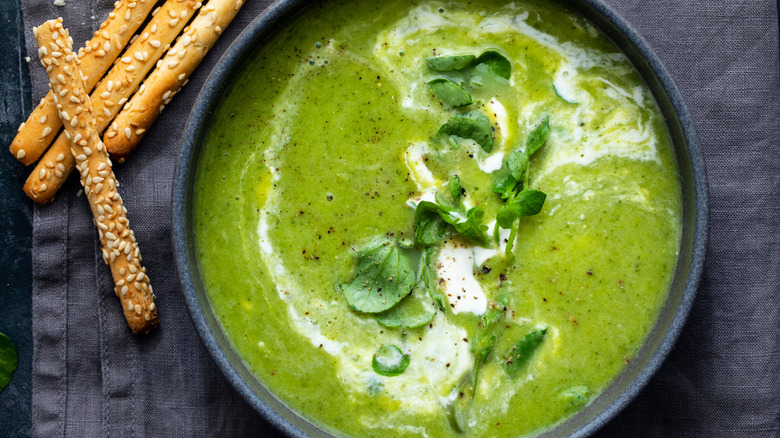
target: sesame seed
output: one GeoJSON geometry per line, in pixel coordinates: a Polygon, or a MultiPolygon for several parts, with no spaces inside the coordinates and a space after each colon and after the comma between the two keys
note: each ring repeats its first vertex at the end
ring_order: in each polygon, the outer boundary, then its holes
{"type": "Polygon", "coordinates": [[[69,115],[67,112],[63,111],[60,112],[60,117],[65,121],[69,121],[71,120],[69,115]]]}
{"type": "Polygon", "coordinates": [[[128,72],[132,72],[135,71],[136,67],[132,65],[131,65],[126,68],[127,73],[128,72]]]}
{"type": "MultiPolygon", "coordinates": [[[[92,154],[92,150],[90,148],[86,147],[83,148],[85,154],[88,156],[90,156],[92,154]]],[[[94,178],[97,179],[97,178],[98,177],[94,178]]],[[[94,181],[97,182],[99,181],[94,181]]]]}
{"type": "MultiPolygon", "coordinates": [[[[127,98],[122,98],[118,101],[118,105],[120,105],[120,106],[124,104],[127,100],[127,98]]],[[[116,127],[113,129],[117,129],[116,127]]]]}
{"type": "Polygon", "coordinates": [[[110,131],[105,135],[109,138],[112,138],[116,136],[116,131],[110,131]]]}
{"type": "Polygon", "coordinates": [[[183,73],[178,76],[178,80],[181,81],[185,79],[187,74],[183,73]]]}
{"type": "Polygon", "coordinates": [[[187,50],[185,49],[178,53],[178,55],[179,59],[183,59],[186,55],[187,50]]]}
{"type": "Polygon", "coordinates": [[[38,51],[40,53],[38,54],[44,56],[48,55],[48,48],[47,50],[46,47],[41,46],[38,51]]]}
{"type": "Polygon", "coordinates": [[[143,54],[140,52],[135,52],[134,56],[137,60],[142,61],[144,60],[143,54]]]}
{"type": "Polygon", "coordinates": [[[61,56],[62,54],[61,52],[53,51],[51,55],[51,56],[56,58],[61,56]]]}
{"type": "Polygon", "coordinates": [[[135,274],[131,274],[126,277],[128,283],[132,283],[135,280],[136,276],[135,274]]]}
{"type": "Polygon", "coordinates": [[[61,172],[65,172],[65,168],[64,164],[60,163],[57,164],[57,169],[61,171],[61,172]]]}
{"type": "Polygon", "coordinates": [[[55,161],[63,161],[65,157],[64,154],[65,153],[60,153],[57,157],[55,161]]]}
{"type": "Polygon", "coordinates": [[[72,103],[80,104],[81,102],[79,98],[75,96],[70,96],[69,100],[70,100],[71,104],[72,103]]]}
{"type": "Polygon", "coordinates": [[[153,33],[155,33],[157,30],[157,25],[155,22],[155,25],[154,23],[150,29],[150,32],[153,33]]]}
{"type": "MultiPolygon", "coordinates": [[[[157,308],[156,307],[155,303],[151,303],[149,306],[149,310],[153,311],[157,308]]],[[[150,288],[151,290],[151,287],[150,288]]]]}
{"type": "Polygon", "coordinates": [[[217,35],[220,35],[222,32],[222,28],[220,26],[216,26],[214,30],[217,35]]]}
{"type": "Polygon", "coordinates": [[[119,39],[116,39],[114,43],[114,45],[117,50],[121,50],[123,46],[122,45],[119,39]]]}
{"type": "Polygon", "coordinates": [[[169,23],[170,27],[176,27],[179,21],[178,19],[171,19],[169,23]]]}
{"type": "Polygon", "coordinates": [[[65,83],[65,79],[64,75],[60,74],[57,77],[57,79],[59,82],[64,84],[65,83]]]}
{"type": "Polygon", "coordinates": [[[139,272],[137,275],[137,280],[139,281],[143,281],[145,277],[145,273],[143,272],[139,272]]]}
{"type": "MultiPolygon", "coordinates": [[[[85,161],[87,159],[86,155],[82,154],[80,154],[75,157],[77,161],[85,161]]],[[[84,169],[87,170],[89,169],[84,169]]]]}
{"type": "Polygon", "coordinates": [[[42,184],[40,187],[40,191],[43,192],[47,190],[48,188],[49,187],[45,184],[42,184]]]}
{"type": "Polygon", "coordinates": [[[132,135],[132,130],[128,127],[126,127],[124,131],[125,135],[127,139],[131,139],[132,135]]]}
{"type": "Polygon", "coordinates": [[[26,154],[25,150],[21,150],[21,149],[17,152],[16,157],[16,158],[20,160],[23,159],[26,155],[26,154]]]}
{"type": "Polygon", "coordinates": [[[111,115],[111,111],[109,109],[105,108],[104,107],[103,112],[104,116],[106,117],[110,117],[111,115]]]}
{"type": "Polygon", "coordinates": [[[78,123],[78,119],[77,116],[75,116],[71,119],[70,123],[71,127],[76,127],[78,123]]]}
{"type": "Polygon", "coordinates": [[[122,25],[119,30],[119,33],[122,34],[126,32],[128,28],[126,25],[122,25]]]}
{"type": "Polygon", "coordinates": [[[134,307],[136,314],[140,315],[142,310],[140,305],[138,304],[137,303],[134,307]]]}
{"type": "MultiPolygon", "coordinates": [[[[67,89],[63,89],[58,93],[60,97],[64,97],[68,92],[68,90],[67,89]]],[[[53,97],[55,97],[54,95],[53,97]]]]}
{"type": "Polygon", "coordinates": [[[45,169],[41,169],[39,173],[39,179],[43,180],[46,176],[46,171],[45,169]]]}
{"type": "Polygon", "coordinates": [[[44,137],[49,135],[52,131],[52,128],[47,126],[48,127],[45,127],[42,134],[44,137]]]}
{"type": "Polygon", "coordinates": [[[150,40],[149,43],[152,47],[157,48],[159,48],[161,45],[160,41],[156,40],[150,40]]]}
{"type": "Polygon", "coordinates": [[[125,20],[130,20],[131,16],[130,12],[128,10],[125,14],[125,20]]]}
{"type": "MultiPolygon", "coordinates": [[[[77,143],[81,146],[86,146],[88,144],[87,140],[82,140],[77,143]]],[[[89,155],[88,153],[87,155],[89,155]]]]}
{"type": "Polygon", "coordinates": [[[184,47],[186,47],[192,42],[192,38],[188,35],[184,35],[182,38],[182,43],[184,47]]]}
{"type": "Polygon", "coordinates": [[[167,91],[163,94],[163,98],[164,100],[169,98],[171,95],[171,91],[167,91]]]}
{"type": "Polygon", "coordinates": [[[41,125],[42,124],[46,123],[47,119],[47,116],[45,115],[41,117],[39,121],[40,121],[41,125]]]}
{"type": "Polygon", "coordinates": [[[100,183],[95,186],[94,191],[96,193],[100,193],[102,190],[103,186],[104,185],[100,183]]]}
{"type": "Polygon", "coordinates": [[[126,64],[131,62],[132,60],[132,58],[128,57],[125,57],[121,58],[121,61],[126,64]]]}
{"type": "Polygon", "coordinates": [[[169,68],[172,69],[176,68],[177,64],[178,66],[178,61],[174,61],[176,60],[169,62],[168,65],[169,68]]]}
{"type": "Polygon", "coordinates": [[[128,310],[131,311],[132,311],[134,307],[133,308],[133,304],[132,302],[128,302],[128,310]]]}
{"type": "Polygon", "coordinates": [[[130,265],[129,268],[130,272],[132,273],[136,273],[138,270],[134,265],[130,265]]]}

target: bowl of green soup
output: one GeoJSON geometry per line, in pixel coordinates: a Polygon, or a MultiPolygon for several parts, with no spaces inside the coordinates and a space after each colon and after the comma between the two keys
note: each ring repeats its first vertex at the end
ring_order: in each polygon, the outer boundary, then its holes
{"type": "Polygon", "coordinates": [[[707,232],[706,176],[691,122],[674,83],[645,43],[625,22],[599,1],[392,0],[379,2],[337,1],[278,1],[253,21],[222,57],[202,89],[188,121],[179,153],[173,191],[174,248],[184,295],[198,333],[225,376],[254,408],[288,436],[453,437],[587,436],[602,426],[637,394],[660,365],[683,327],[701,275],[707,232]]]}

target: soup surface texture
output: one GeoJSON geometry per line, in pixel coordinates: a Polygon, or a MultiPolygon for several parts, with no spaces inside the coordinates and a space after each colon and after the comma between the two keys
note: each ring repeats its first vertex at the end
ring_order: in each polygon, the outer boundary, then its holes
{"type": "Polygon", "coordinates": [[[489,0],[443,1],[326,2],[308,7],[257,49],[233,79],[210,123],[196,173],[193,221],[197,257],[207,295],[223,329],[249,368],[279,399],[334,434],[347,436],[506,437],[533,435],[554,426],[593,400],[630,362],[652,328],[667,295],[676,262],[681,230],[681,195],[670,136],[651,93],[625,55],[591,23],[555,3],[527,0],[505,2],[489,0]],[[504,198],[494,189],[500,176],[515,175],[504,198]],[[428,207],[429,242],[414,233],[423,231],[422,204],[428,207]],[[452,102],[454,94],[474,102],[452,102]],[[544,142],[535,154],[529,147],[544,142]],[[373,296],[354,296],[367,289],[373,296]]]}

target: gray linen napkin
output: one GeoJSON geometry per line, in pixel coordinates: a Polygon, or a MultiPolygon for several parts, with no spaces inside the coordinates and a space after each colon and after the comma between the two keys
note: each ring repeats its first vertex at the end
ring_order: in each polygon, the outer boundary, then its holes
{"type": "MultiPolygon", "coordinates": [[[[605,437],[780,437],[780,163],[780,80],[778,76],[778,24],[775,0],[734,1],[729,2],[662,0],[608,0],[609,4],[632,23],[664,62],[680,88],[695,122],[709,171],[711,200],[711,238],[703,283],[685,331],[664,365],[636,400],[596,436],[605,437]]],[[[199,88],[224,48],[270,2],[255,0],[247,4],[194,75],[185,90],[175,98],[128,163],[116,168],[125,202],[158,296],[162,325],[149,336],[132,336],[126,327],[100,255],[86,200],[76,196],[79,184],[72,179],[52,205],[35,209],[33,249],[33,334],[35,347],[33,369],[33,428],[36,436],[275,436],[275,432],[229,386],[205,352],[187,314],[174,271],[170,241],[170,190],[174,157],[183,125],[199,88]]],[[[111,0],[69,0],[66,7],[54,7],[49,0],[22,0],[26,29],[60,15],[78,43],[86,40],[111,9],[111,0]]],[[[31,69],[35,101],[46,91],[45,75],[35,62],[31,69]]],[[[31,33],[27,33],[27,53],[36,54],[31,33]]]]}

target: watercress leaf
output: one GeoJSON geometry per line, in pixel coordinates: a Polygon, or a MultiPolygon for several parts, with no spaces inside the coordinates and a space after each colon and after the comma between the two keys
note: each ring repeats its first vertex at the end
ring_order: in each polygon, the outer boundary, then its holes
{"type": "Polygon", "coordinates": [[[520,216],[532,216],[537,214],[541,211],[547,196],[544,192],[532,189],[527,189],[522,191],[516,196],[514,198],[510,199],[507,205],[513,209],[520,216]]]}
{"type": "Polygon", "coordinates": [[[471,104],[473,101],[471,95],[462,87],[456,83],[446,78],[438,78],[428,82],[431,87],[434,94],[443,102],[448,105],[455,108],[471,104]]]}
{"type": "Polygon", "coordinates": [[[414,283],[414,275],[409,259],[401,253],[397,247],[391,242],[386,242],[374,247],[362,250],[358,254],[358,274],[350,283],[341,285],[340,290],[347,300],[348,304],[356,311],[368,313],[378,313],[390,309],[410,293],[414,283]]]}
{"type": "Polygon", "coordinates": [[[549,115],[546,115],[541,124],[534,129],[527,140],[525,149],[525,153],[530,157],[543,146],[547,139],[550,130],[549,125],[549,115]]]}
{"type": "Polygon", "coordinates": [[[513,246],[515,241],[518,233],[519,227],[515,226],[516,227],[511,227],[511,231],[508,237],[507,242],[505,249],[505,255],[509,261],[514,261],[513,246]]]}
{"type": "Polygon", "coordinates": [[[517,211],[508,205],[503,205],[498,211],[496,215],[496,221],[498,226],[505,229],[513,228],[514,223],[519,217],[517,211]]]}
{"type": "Polygon", "coordinates": [[[486,115],[479,111],[474,110],[463,114],[455,114],[448,122],[441,126],[434,139],[437,144],[440,144],[442,137],[449,136],[456,136],[461,138],[474,140],[486,152],[490,152],[494,145],[494,141],[490,122],[486,115]]]}
{"type": "Polygon", "coordinates": [[[462,194],[462,187],[460,179],[457,175],[453,175],[449,181],[449,187],[450,193],[454,200],[457,201],[461,198],[462,194]]]}
{"type": "Polygon", "coordinates": [[[384,312],[376,314],[377,321],[386,326],[392,328],[402,327],[411,328],[416,328],[424,325],[428,323],[435,317],[436,311],[436,306],[432,300],[428,293],[427,288],[413,290],[411,295],[403,299],[399,304],[384,312]]]}
{"type": "Polygon", "coordinates": [[[502,199],[507,199],[513,197],[515,194],[515,189],[518,184],[518,179],[517,181],[505,167],[494,173],[494,175],[491,187],[493,191],[501,195],[502,199]]]}
{"type": "Polygon", "coordinates": [[[9,385],[11,378],[17,367],[18,361],[17,353],[15,348],[9,337],[1,333],[0,334],[0,393],[9,385]]]}
{"type": "Polygon", "coordinates": [[[445,302],[446,299],[444,295],[436,286],[433,280],[431,262],[433,255],[433,248],[427,248],[422,251],[420,266],[418,285],[414,286],[416,291],[426,291],[431,299],[437,304],[440,309],[444,310],[446,305],[445,302]]]}
{"type": "Polygon", "coordinates": [[[502,54],[494,50],[489,50],[482,53],[475,61],[476,64],[487,64],[491,72],[504,79],[510,79],[511,73],[511,62],[502,54]]]}
{"type": "Polygon", "coordinates": [[[473,207],[466,213],[466,220],[452,224],[456,231],[460,234],[478,244],[485,245],[488,243],[488,238],[486,234],[488,227],[482,223],[485,214],[484,210],[477,207],[473,207]]]}
{"type": "Polygon", "coordinates": [[[422,201],[417,205],[415,213],[415,244],[419,247],[433,246],[441,242],[447,229],[447,224],[441,217],[439,213],[439,205],[428,201],[422,201]]]}
{"type": "Polygon", "coordinates": [[[547,332],[547,328],[543,328],[531,332],[524,336],[506,355],[505,369],[508,375],[513,378],[517,377],[529,362],[542,343],[547,332]]]}
{"type": "Polygon", "coordinates": [[[452,429],[459,433],[465,432],[468,426],[471,406],[475,394],[476,380],[479,364],[475,364],[475,368],[464,376],[459,383],[452,391],[456,394],[451,395],[450,400],[451,400],[448,411],[448,418],[452,429]]]}
{"type": "Polygon", "coordinates": [[[524,182],[528,171],[529,163],[528,155],[519,149],[515,149],[509,153],[507,160],[507,168],[515,180],[519,182],[524,182]]]}
{"type": "Polygon", "coordinates": [[[372,363],[372,367],[375,372],[383,376],[392,377],[402,374],[408,366],[410,362],[410,356],[403,353],[397,346],[390,344],[381,346],[373,356],[372,363]]]}
{"type": "Polygon", "coordinates": [[[468,54],[466,55],[461,55],[441,56],[428,58],[427,61],[428,66],[433,70],[443,72],[457,70],[461,70],[469,66],[477,58],[473,55],[468,54]]]}

